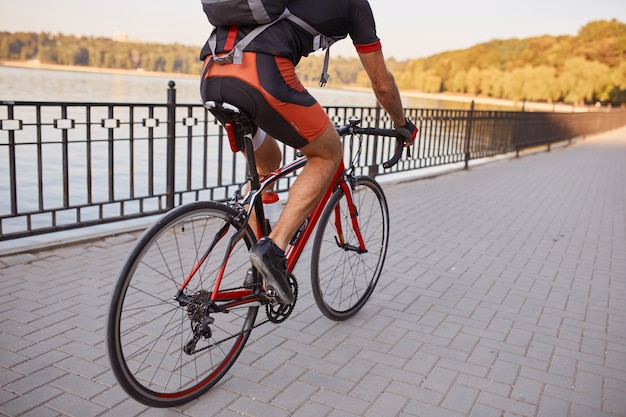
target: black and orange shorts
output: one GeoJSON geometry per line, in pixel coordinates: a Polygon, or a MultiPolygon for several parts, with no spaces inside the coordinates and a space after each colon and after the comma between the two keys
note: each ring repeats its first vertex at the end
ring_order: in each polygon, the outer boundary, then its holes
{"type": "Polygon", "coordinates": [[[221,66],[210,62],[211,57],[207,57],[202,71],[201,94],[203,101],[221,101],[235,105],[250,115],[256,125],[278,140],[294,148],[301,148],[320,136],[327,128],[330,122],[327,114],[319,103],[303,86],[297,76],[292,62],[287,58],[251,52],[245,52],[242,64],[229,64],[221,66]]]}

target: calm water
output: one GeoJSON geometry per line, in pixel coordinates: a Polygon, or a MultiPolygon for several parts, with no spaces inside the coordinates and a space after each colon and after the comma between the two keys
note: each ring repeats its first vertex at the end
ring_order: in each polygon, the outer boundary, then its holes
{"type": "MultiPolygon", "coordinates": [[[[199,90],[199,80],[193,77],[159,76],[81,72],[5,67],[0,66],[0,101],[68,101],[89,102],[166,103],[168,83],[171,79],[176,83],[177,101],[181,103],[200,103],[199,90]]],[[[323,106],[340,106],[369,107],[377,105],[372,92],[358,92],[325,88],[308,88],[323,106]]],[[[425,108],[469,109],[469,103],[450,101],[403,97],[404,107],[425,108]]]]}

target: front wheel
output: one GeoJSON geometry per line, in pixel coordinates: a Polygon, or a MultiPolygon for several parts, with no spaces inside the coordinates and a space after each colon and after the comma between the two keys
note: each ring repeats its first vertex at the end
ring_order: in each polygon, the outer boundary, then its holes
{"type": "Polygon", "coordinates": [[[382,188],[372,177],[363,176],[355,178],[344,187],[340,187],[330,198],[321,216],[312,249],[311,273],[312,291],[317,305],[324,315],[333,320],[342,321],[354,316],[364,305],[372,294],[382,271],[388,245],[389,223],[388,207],[382,188]]]}
{"type": "Polygon", "coordinates": [[[234,363],[242,350],[255,323],[258,307],[246,304],[223,311],[215,308],[208,314],[213,291],[217,284],[221,291],[238,291],[242,285],[249,265],[248,250],[256,240],[249,228],[237,236],[240,226],[235,220],[236,212],[225,205],[209,202],[199,202],[181,206],[169,212],[144,232],[129,253],[120,271],[117,283],[112,294],[107,323],[107,347],[113,372],[123,389],[138,402],[155,407],[171,407],[185,403],[201,395],[217,383],[234,363]],[[234,235],[238,237],[232,247],[229,242],[234,235]],[[187,286],[181,284],[188,278],[187,286]],[[219,276],[222,283],[215,283],[219,276]]]}

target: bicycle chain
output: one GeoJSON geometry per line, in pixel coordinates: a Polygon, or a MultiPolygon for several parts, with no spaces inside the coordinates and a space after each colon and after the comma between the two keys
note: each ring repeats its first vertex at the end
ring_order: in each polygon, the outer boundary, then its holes
{"type": "MultiPolygon", "coordinates": [[[[270,322],[275,324],[279,324],[285,321],[290,315],[294,309],[297,300],[298,292],[298,285],[294,275],[289,274],[289,282],[294,295],[294,302],[290,305],[286,305],[278,304],[274,305],[268,304],[266,306],[266,314],[268,319],[254,325],[249,329],[236,333],[224,339],[199,349],[193,351],[191,354],[195,354],[220,345],[223,343],[250,332],[254,329],[270,322]],[[277,311],[273,309],[277,307],[277,311]]],[[[247,287],[240,287],[235,289],[244,289],[247,287]]]]}
{"type": "Polygon", "coordinates": [[[232,335],[230,337],[226,338],[214,343],[202,348],[193,351],[191,354],[195,354],[214,347],[218,346],[227,341],[231,340],[240,336],[247,332],[249,333],[250,332],[254,329],[261,326],[262,325],[267,323],[271,321],[269,319],[254,325],[249,329],[232,335]]]}

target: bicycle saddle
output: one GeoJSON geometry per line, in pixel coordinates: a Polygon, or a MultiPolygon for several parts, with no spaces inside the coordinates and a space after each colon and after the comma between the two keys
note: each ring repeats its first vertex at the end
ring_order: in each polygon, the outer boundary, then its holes
{"type": "Polygon", "coordinates": [[[216,101],[206,101],[205,108],[214,115],[217,120],[223,125],[227,132],[231,148],[233,152],[243,151],[245,147],[244,139],[246,135],[253,135],[256,131],[257,127],[252,120],[250,115],[236,106],[229,103],[216,101]]]}

